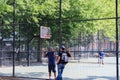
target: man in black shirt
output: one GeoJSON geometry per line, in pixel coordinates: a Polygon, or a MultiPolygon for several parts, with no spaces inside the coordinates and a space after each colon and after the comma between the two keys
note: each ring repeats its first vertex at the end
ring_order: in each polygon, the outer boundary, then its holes
{"type": "Polygon", "coordinates": [[[63,62],[62,58],[62,54],[65,53],[66,53],[68,57],[71,57],[70,48],[67,49],[67,51],[65,51],[65,47],[64,46],[60,47],[60,49],[58,55],[57,61],[58,69],[58,75],[56,79],[57,80],[62,80],[62,74],[65,67],[66,63],[63,62]]]}

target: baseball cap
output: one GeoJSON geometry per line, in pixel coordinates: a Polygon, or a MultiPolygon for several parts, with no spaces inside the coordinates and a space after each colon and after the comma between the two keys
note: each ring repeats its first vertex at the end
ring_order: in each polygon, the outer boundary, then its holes
{"type": "Polygon", "coordinates": [[[59,47],[63,49],[61,50],[65,50],[65,46],[64,46],[59,47]]]}

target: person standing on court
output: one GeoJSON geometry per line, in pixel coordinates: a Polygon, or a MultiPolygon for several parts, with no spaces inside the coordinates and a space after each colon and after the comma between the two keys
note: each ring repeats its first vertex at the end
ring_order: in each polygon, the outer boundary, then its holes
{"type": "Polygon", "coordinates": [[[103,48],[99,53],[99,64],[100,64],[104,65],[104,61],[105,53],[103,52],[103,48]]]}
{"type": "Polygon", "coordinates": [[[60,47],[57,60],[56,64],[57,62],[58,71],[58,75],[56,79],[57,80],[64,80],[62,78],[62,74],[66,64],[68,63],[68,57],[71,57],[70,48],[67,49],[67,51],[65,51],[65,47],[63,46],[61,47],[60,47]]]}
{"type": "Polygon", "coordinates": [[[54,48],[52,47],[51,46],[50,51],[47,52],[46,49],[43,49],[44,57],[48,57],[48,69],[49,75],[49,79],[51,79],[51,72],[55,73],[54,74],[54,80],[56,79],[56,55],[54,51],[54,48]]]}

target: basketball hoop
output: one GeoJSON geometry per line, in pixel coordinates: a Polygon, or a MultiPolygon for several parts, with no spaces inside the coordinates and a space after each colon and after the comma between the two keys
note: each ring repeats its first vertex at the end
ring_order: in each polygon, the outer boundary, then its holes
{"type": "Polygon", "coordinates": [[[40,38],[50,39],[52,35],[51,36],[51,31],[49,27],[47,27],[41,26],[40,29],[40,38]]]}

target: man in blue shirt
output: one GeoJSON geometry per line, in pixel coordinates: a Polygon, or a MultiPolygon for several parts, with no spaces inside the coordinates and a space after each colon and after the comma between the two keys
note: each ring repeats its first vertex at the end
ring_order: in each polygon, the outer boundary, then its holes
{"type": "Polygon", "coordinates": [[[100,53],[99,51],[99,58],[100,62],[99,60],[100,64],[104,65],[104,60],[105,52],[104,54],[103,49],[100,53]]]}
{"type": "Polygon", "coordinates": [[[53,48],[51,47],[49,52],[47,52],[45,48],[43,51],[44,55],[44,57],[48,57],[48,69],[49,75],[49,79],[51,79],[51,70],[54,74],[54,79],[56,79],[56,56],[53,48]]]}

